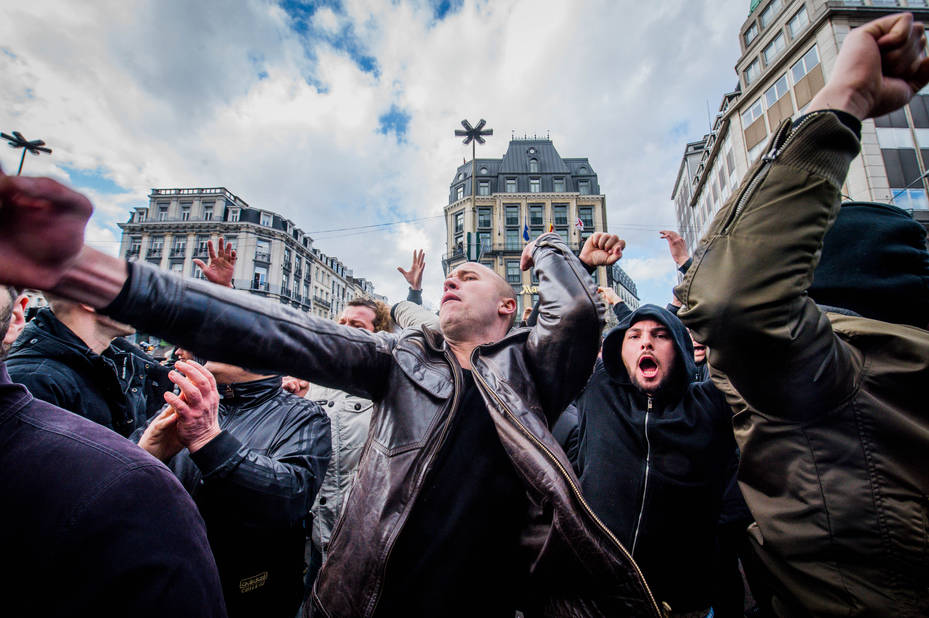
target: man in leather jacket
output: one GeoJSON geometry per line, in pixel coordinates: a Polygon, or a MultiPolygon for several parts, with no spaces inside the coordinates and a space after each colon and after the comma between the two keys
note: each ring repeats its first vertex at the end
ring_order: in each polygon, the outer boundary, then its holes
{"type": "Polygon", "coordinates": [[[169,395],[171,406],[156,418],[139,438],[139,446],[166,463],[189,492],[204,518],[210,543],[216,561],[230,617],[294,616],[303,597],[305,516],[321,482],[330,454],[329,420],[317,404],[282,390],[280,376],[259,375],[232,365],[209,362],[204,367],[193,361],[179,361],[169,378],[180,386],[185,399],[169,395]]]}
{"type": "MultiPolygon", "coordinates": [[[[449,559],[438,569],[418,569],[419,574],[439,573],[457,557],[442,553],[445,548],[413,533],[440,518],[449,486],[432,483],[450,461],[469,472],[461,453],[449,457],[445,437],[462,431],[476,448],[464,453],[482,467],[482,482],[502,471],[504,489],[515,481],[523,491],[494,494],[514,497],[507,512],[506,546],[480,556],[487,565],[501,552],[520,569],[510,576],[479,581],[479,573],[469,573],[482,587],[455,588],[456,580],[431,577],[431,583],[448,584],[447,613],[459,613],[480,606],[508,614],[510,605],[498,606],[490,591],[501,592],[530,613],[658,616],[659,610],[633,559],[584,501],[569,462],[547,428],[585,384],[598,350],[603,311],[593,280],[557,234],[545,234],[523,250],[522,268],[535,266],[540,282],[540,315],[536,327],[508,332],[516,306],[511,288],[502,278],[479,264],[467,263],[446,278],[440,328],[376,334],[314,318],[248,294],[172,275],[141,263],[129,263],[82,246],[81,233],[92,208],[84,197],[50,180],[0,177],[0,198],[10,221],[0,236],[0,260],[11,283],[47,287],[211,359],[233,362],[248,357],[258,370],[294,376],[373,399],[378,405],[356,480],[331,541],[329,558],[315,585],[311,604],[320,615],[375,615],[382,595],[402,590],[405,574],[393,565],[418,567],[429,562],[412,562],[417,549],[431,549],[449,559]],[[509,589],[525,579],[529,594],[509,589]],[[472,414],[460,414],[467,422],[455,423],[464,402],[472,414]],[[36,235],[56,238],[53,250],[36,235]],[[473,385],[467,386],[464,370],[471,371],[473,385]]],[[[485,518],[496,510],[476,489],[462,484],[473,499],[461,512],[481,507],[485,518]]],[[[611,245],[595,249],[601,264],[615,262],[621,251],[611,245]]],[[[488,535],[468,544],[459,534],[455,547],[488,549],[488,535]]],[[[442,590],[414,587],[414,602],[442,590]]],[[[446,522],[472,524],[449,513],[446,522]]],[[[497,533],[493,526],[477,532],[497,533]]]]}

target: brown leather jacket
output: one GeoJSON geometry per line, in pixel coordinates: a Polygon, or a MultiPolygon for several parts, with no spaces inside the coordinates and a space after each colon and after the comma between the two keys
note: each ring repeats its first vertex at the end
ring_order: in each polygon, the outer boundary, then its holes
{"type": "MultiPolygon", "coordinates": [[[[132,265],[129,283],[107,312],[208,358],[296,376],[374,400],[377,404],[357,476],[331,540],[328,559],[318,577],[312,598],[318,613],[329,616],[374,616],[388,558],[458,406],[462,373],[439,332],[427,328],[395,334],[369,332],[319,320],[241,292],[178,277],[139,263],[132,265]]],[[[562,616],[660,616],[659,610],[633,558],[597,518],[582,497],[572,467],[547,427],[586,382],[597,354],[603,311],[593,281],[557,234],[540,236],[533,256],[540,282],[541,309],[537,327],[513,331],[501,341],[477,347],[472,356],[473,374],[507,452],[525,485],[533,513],[522,539],[535,591],[530,612],[562,616]]]]}

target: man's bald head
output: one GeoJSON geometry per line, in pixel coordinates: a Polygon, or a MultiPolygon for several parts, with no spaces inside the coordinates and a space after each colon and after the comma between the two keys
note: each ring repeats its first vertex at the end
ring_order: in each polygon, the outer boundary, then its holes
{"type": "Polygon", "coordinates": [[[499,339],[512,325],[516,310],[516,295],[509,283],[492,269],[475,262],[466,262],[451,272],[446,279],[439,315],[442,329],[446,336],[460,340],[481,340],[487,342],[499,339]]]}

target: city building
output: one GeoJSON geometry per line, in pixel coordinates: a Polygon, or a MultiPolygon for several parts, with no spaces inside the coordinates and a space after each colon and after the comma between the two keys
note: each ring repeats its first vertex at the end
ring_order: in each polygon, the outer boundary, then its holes
{"type": "MultiPolygon", "coordinates": [[[[737,187],[753,162],[759,158],[770,136],[783,120],[800,116],[831,74],[842,42],[852,28],[889,13],[906,10],[913,12],[915,20],[926,21],[929,17],[926,0],[752,0],[748,16],[738,34],[742,53],[735,67],[739,82],[733,92],[724,95],[709,132],[702,139],[687,144],[672,193],[679,227],[692,254],[715,213],[737,187]]],[[[890,202],[909,211],[926,226],[929,219],[929,90],[922,91],[903,109],[880,118],[862,122],[862,154],[853,161],[843,191],[846,200],[890,202]]]]}
{"type": "MultiPolygon", "coordinates": [[[[504,157],[497,159],[479,158],[458,168],[450,185],[448,203],[444,208],[447,232],[447,252],[442,262],[446,274],[466,260],[478,261],[497,272],[511,284],[517,295],[519,312],[537,301],[537,281],[533,271],[522,272],[519,267],[521,253],[527,241],[551,229],[561,235],[573,251],[578,252],[587,238],[596,232],[607,231],[605,196],[601,194],[597,176],[587,158],[562,158],[550,140],[534,138],[511,139],[504,157]]],[[[622,269],[600,267],[594,275],[599,286],[611,285],[634,308],[639,305],[634,283],[622,269]]]]}
{"type": "Polygon", "coordinates": [[[313,240],[289,220],[271,211],[252,207],[223,187],[207,188],[156,188],[151,190],[148,205],[135,208],[128,222],[118,224],[123,231],[119,255],[129,260],[144,260],[159,267],[184,275],[202,278],[201,270],[192,262],[195,257],[208,262],[207,242],[212,240],[215,246],[221,236],[237,250],[237,262],[234,275],[234,287],[279,300],[283,303],[320,317],[336,319],[351,298],[362,296],[380,299],[370,281],[356,276],[338,259],[323,253],[313,246],[313,240]]]}

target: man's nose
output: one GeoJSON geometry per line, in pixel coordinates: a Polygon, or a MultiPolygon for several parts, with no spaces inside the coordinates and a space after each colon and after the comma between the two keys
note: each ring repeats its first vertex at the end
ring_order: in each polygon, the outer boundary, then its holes
{"type": "Polygon", "coordinates": [[[458,285],[454,278],[449,277],[445,280],[444,284],[443,291],[447,291],[450,289],[457,289],[458,285]]]}

